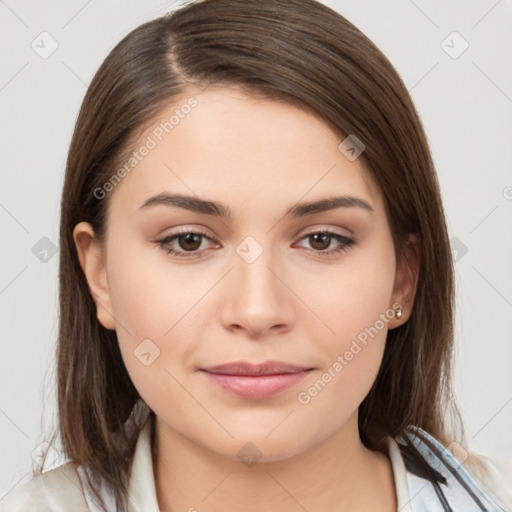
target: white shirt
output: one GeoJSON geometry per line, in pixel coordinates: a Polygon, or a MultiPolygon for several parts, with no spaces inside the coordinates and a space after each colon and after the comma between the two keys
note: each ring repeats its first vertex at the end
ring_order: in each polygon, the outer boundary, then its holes
{"type": "MultiPolygon", "coordinates": [[[[453,512],[478,512],[484,510],[489,512],[512,511],[512,460],[492,459],[473,453],[462,463],[432,437],[420,429],[411,426],[406,430],[408,438],[429,463],[430,467],[438,471],[446,480],[440,487],[453,512]],[[467,485],[470,491],[465,488],[461,482],[467,485]]],[[[35,477],[24,485],[13,490],[0,502],[0,512],[62,512],[66,511],[81,512],[100,512],[86,483],[84,469],[69,462],[35,477]]],[[[397,512],[443,512],[449,508],[444,508],[431,482],[415,474],[415,470],[403,455],[401,447],[405,437],[392,438],[388,436],[386,440],[394,477],[397,497],[397,512]]],[[[138,438],[128,487],[129,503],[128,512],[159,512],[153,472],[151,445],[151,422],[147,421],[138,438]]],[[[109,505],[108,510],[116,511],[111,495],[102,487],[102,496],[109,505]]],[[[200,510],[199,503],[196,508],[200,510]]]]}

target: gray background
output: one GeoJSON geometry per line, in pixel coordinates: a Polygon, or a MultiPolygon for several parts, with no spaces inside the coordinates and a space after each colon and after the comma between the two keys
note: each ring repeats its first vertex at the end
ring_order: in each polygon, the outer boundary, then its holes
{"type": "MultiPolygon", "coordinates": [[[[512,268],[512,65],[512,2],[508,0],[454,1],[436,2],[432,0],[360,1],[331,1],[323,2],[339,11],[370,37],[390,59],[406,82],[424,124],[438,171],[456,263],[457,296],[456,337],[457,344],[456,387],[471,449],[493,457],[512,457],[512,268]]],[[[111,48],[133,27],[167,11],[172,2],[107,0],[33,1],[0,0],[0,40],[2,59],[0,71],[1,152],[0,224],[1,228],[0,275],[1,346],[0,373],[0,497],[28,480],[32,451],[44,440],[55,414],[53,354],[57,332],[57,292],[59,203],[66,155],[78,109],[90,79],[111,48]],[[56,51],[44,60],[39,53],[50,50],[54,39],[58,44],[56,51]]]]}

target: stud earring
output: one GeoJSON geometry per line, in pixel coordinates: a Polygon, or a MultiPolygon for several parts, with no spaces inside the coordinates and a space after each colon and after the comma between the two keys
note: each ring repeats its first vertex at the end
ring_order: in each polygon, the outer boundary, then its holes
{"type": "Polygon", "coordinates": [[[396,312],[396,318],[399,319],[402,317],[402,306],[399,306],[399,307],[396,312]]]}

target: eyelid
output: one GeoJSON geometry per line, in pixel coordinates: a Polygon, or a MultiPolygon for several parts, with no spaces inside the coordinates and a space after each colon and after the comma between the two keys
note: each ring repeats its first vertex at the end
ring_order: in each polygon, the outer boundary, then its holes
{"type": "Polygon", "coordinates": [[[210,238],[215,238],[215,235],[209,233],[212,231],[205,227],[200,224],[188,224],[186,225],[181,225],[174,227],[168,227],[162,230],[155,235],[154,239],[158,239],[165,238],[181,234],[194,233],[200,233],[210,238]],[[164,235],[163,233],[169,231],[172,230],[172,232],[164,235]]]}
{"type": "Polygon", "coordinates": [[[336,227],[328,225],[316,225],[312,227],[306,228],[306,231],[299,231],[296,236],[300,236],[301,238],[308,235],[308,234],[312,234],[320,232],[325,232],[334,233],[347,238],[353,238],[354,234],[350,230],[346,229],[347,233],[342,232],[340,227],[336,227]]]}

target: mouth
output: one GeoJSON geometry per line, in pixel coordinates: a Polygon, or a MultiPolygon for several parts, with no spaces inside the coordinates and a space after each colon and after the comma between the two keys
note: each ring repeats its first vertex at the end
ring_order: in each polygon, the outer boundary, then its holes
{"type": "Polygon", "coordinates": [[[314,369],[310,367],[299,366],[277,361],[269,361],[260,364],[256,364],[240,361],[200,369],[210,381],[218,386],[223,390],[246,398],[259,399],[268,398],[278,394],[298,383],[314,369]]]}

